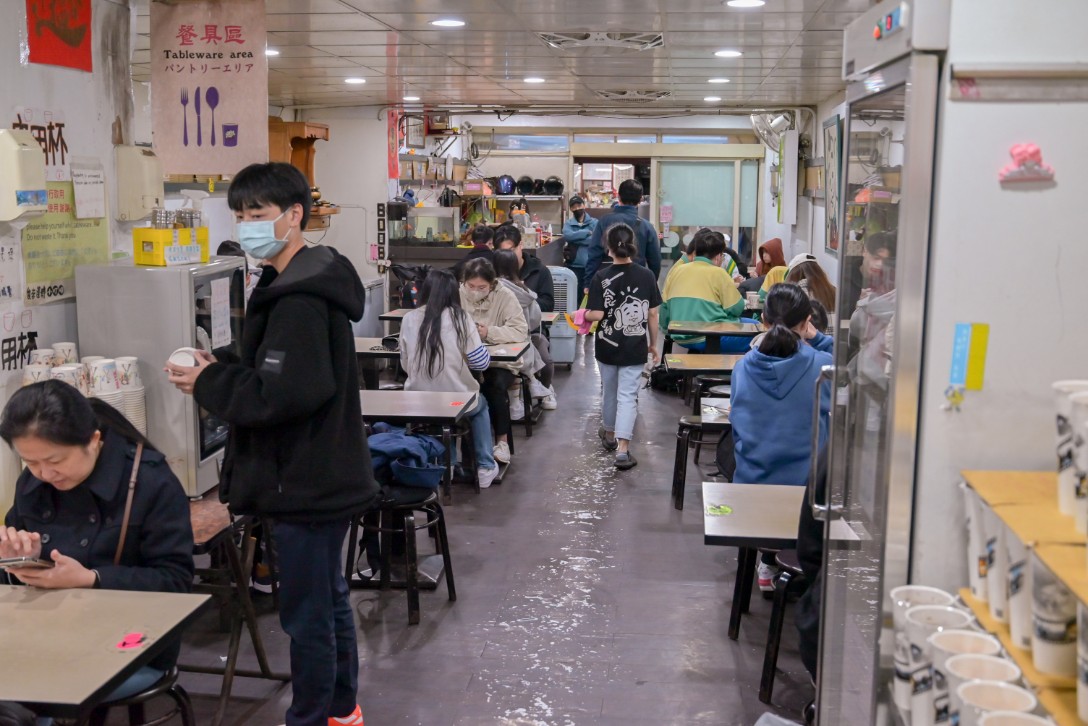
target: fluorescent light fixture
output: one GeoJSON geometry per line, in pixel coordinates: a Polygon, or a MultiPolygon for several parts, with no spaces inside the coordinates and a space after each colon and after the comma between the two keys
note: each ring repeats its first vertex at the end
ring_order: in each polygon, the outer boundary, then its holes
{"type": "Polygon", "coordinates": [[[706,102],[719,102],[722,100],[721,97],[713,96],[709,96],[702,99],[706,102]]]}
{"type": "Polygon", "coordinates": [[[545,83],[545,79],[538,77],[528,77],[524,79],[524,83],[536,84],[545,83]]]}
{"type": "Polygon", "coordinates": [[[432,20],[430,24],[442,28],[453,28],[462,27],[466,24],[462,20],[450,18],[432,20]]]}
{"type": "Polygon", "coordinates": [[[732,49],[724,49],[716,52],[713,54],[717,57],[724,58],[735,58],[740,57],[743,55],[741,51],[732,49]]]}
{"type": "Polygon", "coordinates": [[[765,6],[765,0],[727,0],[726,5],[736,8],[753,8],[765,6]]]}
{"type": "Polygon", "coordinates": [[[270,48],[266,48],[265,55],[271,57],[280,55],[280,51],[275,49],[270,48]]]}
{"type": "Polygon", "coordinates": [[[355,85],[362,84],[366,83],[366,79],[355,77],[344,78],[344,83],[355,85]]]}
{"type": "Polygon", "coordinates": [[[730,79],[726,78],[711,78],[706,82],[713,84],[725,84],[730,82],[730,79]]]}
{"type": "Polygon", "coordinates": [[[413,102],[420,101],[420,97],[418,96],[405,96],[404,95],[403,100],[407,102],[413,102]]]}

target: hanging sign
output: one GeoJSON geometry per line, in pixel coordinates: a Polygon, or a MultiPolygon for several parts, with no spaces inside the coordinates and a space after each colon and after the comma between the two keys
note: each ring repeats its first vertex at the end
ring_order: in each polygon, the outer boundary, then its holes
{"type": "Polygon", "coordinates": [[[166,174],[183,175],[233,174],[249,164],[268,161],[268,75],[264,0],[200,0],[175,4],[151,3],[152,113],[153,145],[166,174]]]}
{"type": "Polygon", "coordinates": [[[92,67],[91,38],[91,0],[26,0],[28,58],[30,62],[67,67],[90,72],[92,67]]]}

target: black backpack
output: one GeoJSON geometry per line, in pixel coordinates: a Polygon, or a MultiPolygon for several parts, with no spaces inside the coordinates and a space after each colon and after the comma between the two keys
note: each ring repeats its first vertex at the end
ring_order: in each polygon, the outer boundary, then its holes
{"type": "Polygon", "coordinates": [[[664,363],[660,363],[653,367],[650,373],[648,385],[651,389],[665,392],[680,393],[683,377],[679,371],[669,371],[664,363]]]}
{"type": "Polygon", "coordinates": [[[394,263],[389,267],[399,283],[398,290],[400,297],[400,308],[418,308],[420,300],[420,293],[423,281],[431,269],[429,265],[405,265],[394,263]]]}

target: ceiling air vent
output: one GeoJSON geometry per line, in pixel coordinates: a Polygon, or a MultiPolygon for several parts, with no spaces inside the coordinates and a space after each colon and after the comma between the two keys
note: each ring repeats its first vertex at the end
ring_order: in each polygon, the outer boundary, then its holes
{"type": "Polygon", "coordinates": [[[672,92],[663,90],[598,90],[594,93],[600,98],[609,101],[625,103],[650,103],[667,99],[671,97],[672,92]]]}
{"type": "Polygon", "coordinates": [[[598,51],[644,51],[664,46],[663,34],[658,32],[610,32],[539,33],[539,37],[551,47],[564,50],[583,49],[594,49],[598,51]]]}

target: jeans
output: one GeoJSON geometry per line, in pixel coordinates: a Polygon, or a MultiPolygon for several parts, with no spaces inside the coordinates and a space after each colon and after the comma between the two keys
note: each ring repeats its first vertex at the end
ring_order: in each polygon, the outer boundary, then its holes
{"type": "Polygon", "coordinates": [[[603,398],[602,422],[605,431],[614,432],[616,438],[630,441],[633,437],[633,431],[637,414],[637,402],[638,392],[642,385],[643,365],[627,366],[614,366],[598,362],[602,382],[603,398]]]}
{"type": "Polygon", "coordinates": [[[493,457],[493,437],[487,399],[480,395],[476,409],[469,416],[469,421],[472,433],[476,462],[476,467],[484,469],[491,469],[497,465],[493,457]]]}
{"type": "Polygon", "coordinates": [[[542,369],[536,373],[536,377],[543,386],[550,388],[553,382],[554,370],[554,364],[550,350],[550,342],[548,338],[542,334],[536,333],[531,334],[531,340],[544,365],[542,369]]]}
{"type": "Polygon", "coordinates": [[[353,712],[357,702],[359,661],[354,620],[341,564],[342,546],[349,526],[346,519],[342,521],[311,523],[275,521],[272,532],[278,558],[281,626],[291,639],[290,656],[293,697],[286,718],[287,726],[327,726],[329,717],[344,717],[353,712]]]}
{"type": "Polygon", "coordinates": [[[491,426],[493,433],[498,436],[510,434],[511,422],[509,410],[510,403],[508,389],[516,382],[516,375],[506,368],[491,367],[484,372],[481,393],[486,400],[489,411],[491,426]]]}

